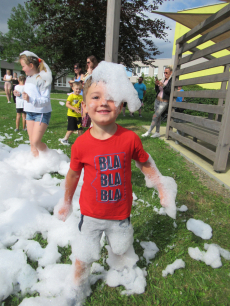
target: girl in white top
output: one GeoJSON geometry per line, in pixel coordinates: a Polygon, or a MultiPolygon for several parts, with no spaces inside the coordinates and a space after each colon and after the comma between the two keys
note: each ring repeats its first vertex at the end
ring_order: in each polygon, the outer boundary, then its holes
{"type": "Polygon", "coordinates": [[[9,69],[8,71],[7,69],[6,74],[7,75],[4,75],[3,81],[5,82],[4,87],[6,94],[6,98],[7,96],[8,103],[11,103],[11,86],[12,76],[9,69]]]}
{"type": "MultiPolygon", "coordinates": [[[[25,51],[20,54],[19,60],[22,66],[22,70],[26,73],[27,77],[22,97],[24,101],[24,110],[26,113],[26,117],[27,131],[28,131],[32,154],[36,157],[39,156],[39,151],[47,151],[47,145],[41,141],[44,134],[48,126],[50,120],[52,108],[51,110],[50,94],[52,79],[52,74],[47,64],[35,54],[29,51],[25,51]]],[[[15,96],[20,96],[20,92],[15,92],[15,96]]]]}

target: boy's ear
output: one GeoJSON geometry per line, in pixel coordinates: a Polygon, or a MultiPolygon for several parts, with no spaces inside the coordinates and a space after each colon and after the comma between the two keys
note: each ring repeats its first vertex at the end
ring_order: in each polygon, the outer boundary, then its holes
{"type": "Polygon", "coordinates": [[[87,113],[86,104],[83,100],[82,103],[82,107],[84,111],[84,113],[87,113]]]}

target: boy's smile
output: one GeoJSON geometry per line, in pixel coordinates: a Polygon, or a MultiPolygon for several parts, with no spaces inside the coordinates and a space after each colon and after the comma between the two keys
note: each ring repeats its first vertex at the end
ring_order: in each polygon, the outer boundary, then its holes
{"type": "Polygon", "coordinates": [[[73,89],[75,95],[79,95],[81,93],[81,89],[77,86],[74,86],[73,89]]]}
{"type": "Polygon", "coordinates": [[[114,101],[106,99],[106,90],[105,86],[106,85],[101,82],[97,83],[93,83],[90,87],[87,93],[86,98],[86,104],[84,101],[83,106],[88,113],[92,121],[99,125],[107,125],[115,123],[115,121],[121,110],[122,106],[121,104],[119,107],[115,107],[114,101]]]}

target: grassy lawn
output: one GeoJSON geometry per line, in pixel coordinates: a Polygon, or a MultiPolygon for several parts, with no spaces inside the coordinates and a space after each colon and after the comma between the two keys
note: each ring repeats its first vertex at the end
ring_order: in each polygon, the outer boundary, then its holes
{"type": "MultiPolygon", "coordinates": [[[[187,205],[189,211],[177,214],[177,227],[173,227],[173,220],[167,216],[157,215],[153,210],[154,205],[160,208],[160,203],[157,196],[152,197],[153,190],[145,187],[144,177],[132,161],[132,178],[133,190],[138,197],[146,202],[140,203],[132,209],[132,222],[134,229],[134,247],[137,254],[141,258],[137,264],[141,268],[146,267],[146,260],[142,258],[143,250],[140,245],[141,241],[154,241],[160,250],[155,257],[147,267],[147,285],[145,293],[140,295],[125,296],[119,295],[124,287],[111,288],[98,281],[93,287],[93,293],[86,301],[86,306],[123,305],[210,305],[230,305],[230,262],[221,258],[223,266],[217,270],[200,262],[191,259],[188,253],[188,247],[198,247],[204,251],[204,243],[215,243],[226,249],[230,250],[229,234],[230,230],[230,199],[222,197],[206,187],[187,169],[185,160],[160,139],[144,138],[142,142],[145,149],[153,158],[162,174],[168,176],[172,176],[176,181],[178,185],[177,206],[187,205]],[[190,218],[199,219],[209,224],[213,230],[213,237],[208,241],[203,240],[186,229],[186,221],[190,218]],[[185,269],[176,270],[174,274],[162,278],[162,271],[168,265],[180,258],[185,261],[185,269]],[[173,249],[169,249],[168,245],[174,245],[173,249]]],[[[53,110],[50,125],[47,132],[43,138],[50,148],[56,149],[61,148],[69,157],[71,148],[60,145],[58,139],[65,136],[67,124],[66,107],[59,104],[57,100],[52,100],[52,106],[53,110]]],[[[12,134],[12,138],[3,142],[9,146],[14,147],[28,139],[27,133],[23,132],[24,138],[22,142],[14,142],[20,136],[14,132],[16,112],[14,104],[6,104],[6,97],[0,97],[1,108],[0,121],[0,136],[5,133],[12,134]]],[[[143,117],[139,118],[137,111],[134,117],[130,117],[127,110],[125,118],[121,113],[118,118],[117,123],[136,132],[139,136],[145,131],[142,126],[150,123],[152,114],[143,112],[143,117]]],[[[69,263],[70,248],[59,248],[63,263],[69,263]]],[[[16,306],[21,302],[22,298],[11,296],[2,305],[16,306]]],[[[66,94],[52,94],[52,98],[66,99],[66,94]]],[[[43,245],[47,243],[38,235],[34,238],[43,245]]],[[[68,141],[72,144],[76,137],[74,133],[68,141]]],[[[36,263],[31,263],[32,267],[36,268],[36,263]]],[[[103,251],[103,257],[107,254],[103,251]]]]}

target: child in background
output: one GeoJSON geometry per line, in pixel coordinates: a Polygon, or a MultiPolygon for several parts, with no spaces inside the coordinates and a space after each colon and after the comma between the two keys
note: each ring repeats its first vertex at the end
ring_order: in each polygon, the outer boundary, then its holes
{"type": "Polygon", "coordinates": [[[17,113],[16,118],[16,127],[15,132],[17,132],[19,131],[19,127],[21,115],[22,115],[23,132],[24,131],[26,131],[26,114],[24,110],[24,101],[22,97],[22,93],[24,92],[24,86],[26,78],[22,75],[20,75],[18,79],[19,83],[20,84],[15,86],[15,90],[13,94],[16,93],[20,93],[20,96],[16,96],[16,109],[17,113]]]}
{"type": "Polygon", "coordinates": [[[69,95],[66,102],[66,106],[68,109],[67,115],[68,117],[68,121],[67,132],[64,138],[58,140],[64,145],[69,145],[68,140],[71,134],[76,130],[78,131],[78,136],[82,135],[82,122],[81,111],[81,107],[82,99],[83,101],[82,95],[80,95],[82,88],[82,84],[79,82],[74,82],[73,85],[72,90],[73,88],[73,93],[69,95]]]}
{"type": "MultiPolygon", "coordinates": [[[[22,97],[24,101],[24,110],[26,114],[27,131],[28,131],[31,148],[31,151],[34,157],[38,157],[40,152],[44,152],[48,150],[47,145],[41,141],[44,134],[48,126],[50,120],[52,108],[51,107],[50,97],[52,78],[52,74],[50,69],[46,63],[34,53],[29,51],[25,51],[20,54],[19,61],[22,66],[22,70],[26,73],[27,77],[25,84],[24,91],[22,94],[22,97]]],[[[20,92],[15,91],[15,96],[20,96],[20,92]]]]}
{"type": "Polygon", "coordinates": [[[81,220],[78,227],[80,231],[76,259],[73,263],[75,272],[74,271],[75,288],[73,289],[75,297],[73,302],[78,302],[87,285],[90,265],[100,259],[100,239],[104,231],[113,253],[119,256],[124,256],[133,243],[133,230],[130,219],[132,203],[131,164],[133,158],[136,162],[136,166],[142,171],[145,176],[147,188],[155,187],[158,191],[161,203],[165,208],[167,214],[174,218],[176,214],[175,198],[176,194],[176,184],[173,178],[162,176],[151,157],[143,148],[141,141],[137,134],[116,124],[115,120],[121,111],[123,106],[122,101],[127,101],[130,111],[134,112],[140,108],[140,101],[136,92],[126,75],[124,67],[113,63],[101,62],[86,82],[84,87],[82,107],[90,116],[93,123],[92,127],[76,140],[72,147],[70,168],[66,177],[64,202],[59,204],[55,210],[55,215],[64,222],[71,211],[72,201],[83,167],[84,169],[84,182],[81,190],[80,199],[81,220]]]}

